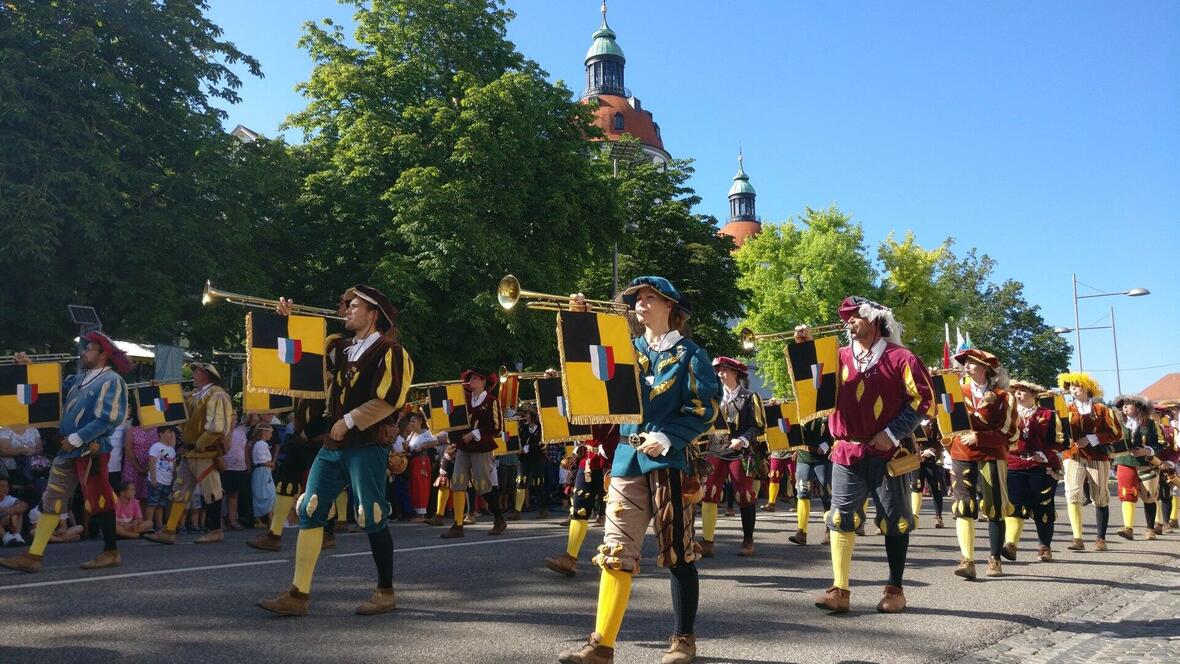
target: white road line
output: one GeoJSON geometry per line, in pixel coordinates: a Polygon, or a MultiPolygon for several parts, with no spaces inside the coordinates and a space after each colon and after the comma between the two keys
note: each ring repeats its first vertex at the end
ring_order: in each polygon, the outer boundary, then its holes
{"type": "MultiPolygon", "coordinates": [[[[9,585],[0,584],[0,591],[35,588],[98,582],[121,579],[174,574],[190,572],[227,569],[277,564],[291,564],[292,558],[277,558],[264,560],[157,570],[116,574],[9,585]]],[[[395,553],[400,553],[525,541],[562,537],[566,537],[565,532],[548,535],[466,542],[410,547],[402,549],[395,549],[395,553]]],[[[343,554],[330,554],[334,558],[345,558],[357,556],[370,556],[372,552],[367,551],[343,554]]]]}

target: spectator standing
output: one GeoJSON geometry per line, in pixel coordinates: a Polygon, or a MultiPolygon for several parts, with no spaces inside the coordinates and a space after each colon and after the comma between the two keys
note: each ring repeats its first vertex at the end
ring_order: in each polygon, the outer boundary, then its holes
{"type": "MultiPolygon", "coordinates": [[[[249,435],[260,418],[254,415],[247,415],[244,420],[238,419],[240,424],[233,429],[228,449],[222,458],[226,468],[221,472],[222,482],[226,497],[228,526],[229,530],[239,530],[243,528],[239,520],[239,498],[251,481],[251,477],[246,459],[246,452],[249,435]]],[[[256,511],[253,515],[258,516],[256,511]]]]}
{"type": "Polygon", "coordinates": [[[274,428],[268,423],[257,423],[250,429],[249,441],[253,468],[251,479],[253,514],[256,527],[266,529],[270,527],[270,515],[274,507],[276,494],[273,477],[274,460],[270,442],[274,428]]]}
{"type": "Polygon", "coordinates": [[[176,429],[170,426],[158,429],[160,439],[149,448],[148,459],[148,469],[146,501],[148,505],[147,517],[153,522],[153,529],[160,529],[166,519],[165,512],[170,503],[176,458],[176,429]]]}

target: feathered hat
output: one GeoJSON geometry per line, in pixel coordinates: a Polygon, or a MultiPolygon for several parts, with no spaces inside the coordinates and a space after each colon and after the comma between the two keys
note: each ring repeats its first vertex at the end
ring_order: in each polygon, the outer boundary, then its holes
{"type": "Polygon", "coordinates": [[[882,334],[888,342],[901,346],[904,331],[903,327],[895,318],[892,310],[876,302],[860,296],[848,296],[842,302],[838,310],[841,320],[846,324],[853,315],[879,324],[882,328],[882,334]]]}
{"type": "Polygon", "coordinates": [[[1077,385],[1085,389],[1090,393],[1091,397],[1102,397],[1102,388],[1090,374],[1083,372],[1067,372],[1058,375],[1058,385],[1060,389],[1067,391],[1071,385],[1077,385]]]}
{"type": "Polygon", "coordinates": [[[1153,411],[1153,405],[1152,401],[1141,395],[1135,394],[1124,394],[1115,398],[1113,402],[1114,407],[1121,408],[1124,404],[1131,403],[1135,405],[1140,413],[1149,414],[1153,411]]]}

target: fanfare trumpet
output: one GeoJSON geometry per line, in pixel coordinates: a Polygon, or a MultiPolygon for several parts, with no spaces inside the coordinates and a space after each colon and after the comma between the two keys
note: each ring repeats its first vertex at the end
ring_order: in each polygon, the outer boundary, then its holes
{"type": "Polygon", "coordinates": [[[450,380],[444,380],[411,384],[408,389],[428,389],[430,388],[448,385],[461,384],[463,381],[459,379],[454,379],[450,380]]]}
{"type": "MultiPolygon", "coordinates": [[[[26,355],[27,359],[33,363],[41,363],[66,362],[78,359],[78,354],[53,353],[51,354],[32,354],[26,355]]],[[[16,364],[15,354],[7,356],[0,356],[0,366],[8,366],[16,364]]]]}
{"type": "MultiPolygon", "coordinates": [[[[211,281],[207,279],[202,296],[202,304],[208,305],[221,298],[228,303],[274,311],[279,306],[279,300],[243,295],[217,289],[212,286],[211,281]]],[[[297,315],[316,316],[338,320],[345,320],[336,314],[336,310],[332,309],[294,304],[291,307],[291,313],[297,315]]]]}
{"type": "MultiPolygon", "coordinates": [[[[749,327],[743,327],[739,334],[740,339],[743,350],[749,351],[754,350],[758,342],[788,339],[793,339],[795,335],[794,330],[782,332],[759,334],[754,333],[749,327]]],[[[848,327],[843,322],[813,327],[808,327],[808,333],[812,338],[845,332],[848,327]]]]}
{"type": "Polygon", "coordinates": [[[130,390],[137,389],[155,385],[156,386],[174,384],[181,384],[185,382],[191,382],[191,380],[187,380],[173,379],[174,380],[152,381],[145,381],[129,383],[125,386],[130,390]]]}
{"type": "Polygon", "coordinates": [[[506,383],[509,377],[515,377],[522,381],[531,380],[537,380],[550,377],[561,377],[561,372],[554,369],[548,369],[543,371],[521,372],[514,372],[509,370],[504,364],[499,367],[498,374],[500,383],[506,383]]]}
{"type": "Polygon", "coordinates": [[[215,357],[225,357],[234,360],[245,360],[247,356],[246,352],[238,351],[231,351],[213,350],[211,354],[215,357]]]}
{"type": "MultiPolygon", "coordinates": [[[[522,290],[518,279],[510,274],[501,279],[497,288],[497,297],[500,305],[506,310],[511,310],[521,298],[535,300],[526,304],[527,308],[536,310],[553,311],[568,311],[569,296],[565,296],[522,290]]],[[[626,313],[629,307],[625,303],[610,301],[585,299],[585,303],[591,312],[615,314],[621,315],[626,313]]]]}

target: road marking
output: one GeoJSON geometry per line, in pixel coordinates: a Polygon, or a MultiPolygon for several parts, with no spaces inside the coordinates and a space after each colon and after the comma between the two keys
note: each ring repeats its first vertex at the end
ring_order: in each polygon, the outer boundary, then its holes
{"type": "MultiPolygon", "coordinates": [[[[25,589],[98,582],[112,580],[174,574],[190,572],[216,570],[278,564],[290,564],[293,559],[284,557],[264,560],[166,569],[47,581],[8,585],[0,584],[0,589],[7,590],[25,589]]],[[[464,547],[565,537],[566,533],[513,538],[419,546],[400,549],[395,548],[395,553],[400,553],[464,547]]],[[[371,556],[371,552],[367,550],[362,552],[329,555],[334,558],[346,558],[358,556],[371,556]]],[[[10,574],[21,574],[16,571],[10,574]]]]}

